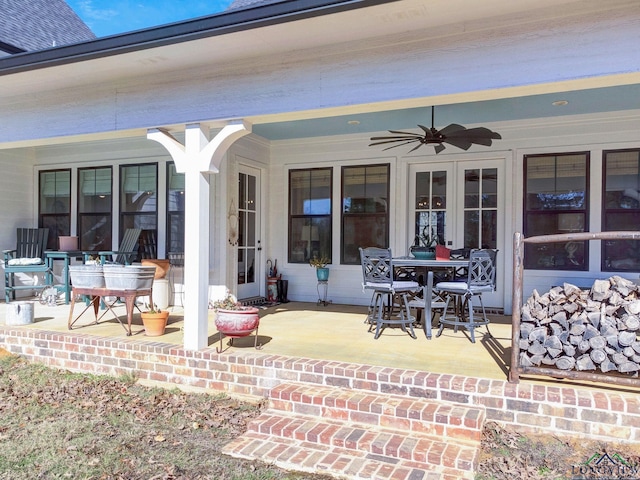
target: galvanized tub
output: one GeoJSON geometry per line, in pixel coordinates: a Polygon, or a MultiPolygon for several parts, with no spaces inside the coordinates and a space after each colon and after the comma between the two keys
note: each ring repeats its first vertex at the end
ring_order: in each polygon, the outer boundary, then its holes
{"type": "Polygon", "coordinates": [[[140,290],[152,288],[155,272],[155,266],[105,264],[103,267],[105,283],[106,288],[114,290],[140,290]]]}
{"type": "Polygon", "coordinates": [[[95,265],[85,265],[69,266],[69,270],[72,286],[79,288],[105,288],[105,280],[103,272],[103,266],[99,264],[95,265]]]}

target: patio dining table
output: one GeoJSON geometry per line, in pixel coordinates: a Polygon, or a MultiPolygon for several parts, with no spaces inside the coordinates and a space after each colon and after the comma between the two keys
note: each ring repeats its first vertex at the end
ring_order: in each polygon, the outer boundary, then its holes
{"type": "Polygon", "coordinates": [[[438,297],[434,297],[433,292],[433,286],[434,270],[444,270],[450,273],[451,278],[456,269],[467,267],[469,264],[469,260],[463,259],[419,259],[412,256],[405,256],[401,257],[393,257],[392,262],[394,267],[411,267],[422,268],[426,270],[426,274],[422,283],[422,298],[417,297],[410,302],[410,306],[420,308],[424,310],[424,318],[422,321],[423,330],[427,339],[431,339],[432,335],[432,323],[433,319],[432,312],[433,305],[444,308],[445,300],[438,297]]]}

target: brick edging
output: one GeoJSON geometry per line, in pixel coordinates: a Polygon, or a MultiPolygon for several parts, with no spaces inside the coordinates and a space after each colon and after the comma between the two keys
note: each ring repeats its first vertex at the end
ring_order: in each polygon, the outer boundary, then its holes
{"type": "Polygon", "coordinates": [[[636,393],[608,388],[544,385],[523,380],[518,384],[511,384],[507,381],[314,359],[281,356],[252,351],[228,350],[219,356],[213,347],[191,352],[178,346],[159,342],[139,342],[134,339],[115,339],[82,334],[53,332],[21,327],[0,326],[0,344],[10,352],[53,367],[88,373],[113,375],[134,374],[141,379],[251,396],[268,397],[271,389],[283,382],[294,382],[346,388],[411,397],[426,398],[484,407],[487,419],[533,431],[582,436],[605,441],[640,442],[640,402],[636,393]]]}

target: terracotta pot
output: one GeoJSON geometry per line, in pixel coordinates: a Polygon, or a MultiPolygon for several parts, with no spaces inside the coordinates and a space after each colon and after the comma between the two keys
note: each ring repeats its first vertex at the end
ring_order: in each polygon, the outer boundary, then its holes
{"type": "Polygon", "coordinates": [[[259,325],[259,312],[258,308],[252,307],[248,307],[243,310],[231,310],[219,309],[216,311],[215,324],[218,331],[222,334],[228,337],[244,337],[250,335],[259,325]]]}
{"type": "Polygon", "coordinates": [[[156,267],[154,279],[161,279],[165,277],[170,267],[170,261],[167,259],[142,259],[141,262],[142,265],[150,266],[154,266],[156,267]]]}
{"type": "Polygon", "coordinates": [[[141,315],[145,331],[146,336],[159,336],[164,334],[169,314],[169,311],[163,311],[156,313],[143,312],[141,315]]]}

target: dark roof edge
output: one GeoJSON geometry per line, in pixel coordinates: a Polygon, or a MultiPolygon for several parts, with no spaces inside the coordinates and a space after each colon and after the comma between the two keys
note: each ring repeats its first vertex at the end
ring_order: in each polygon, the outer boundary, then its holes
{"type": "Polygon", "coordinates": [[[64,46],[38,51],[23,53],[0,58],[0,76],[72,63],[189,41],[299,20],[393,2],[398,0],[288,0],[250,8],[227,11],[214,15],[171,24],[64,46]]]}
{"type": "Polygon", "coordinates": [[[26,50],[18,47],[12,44],[7,43],[2,41],[0,41],[0,51],[6,52],[12,54],[16,54],[26,52],[26,50]]]}

